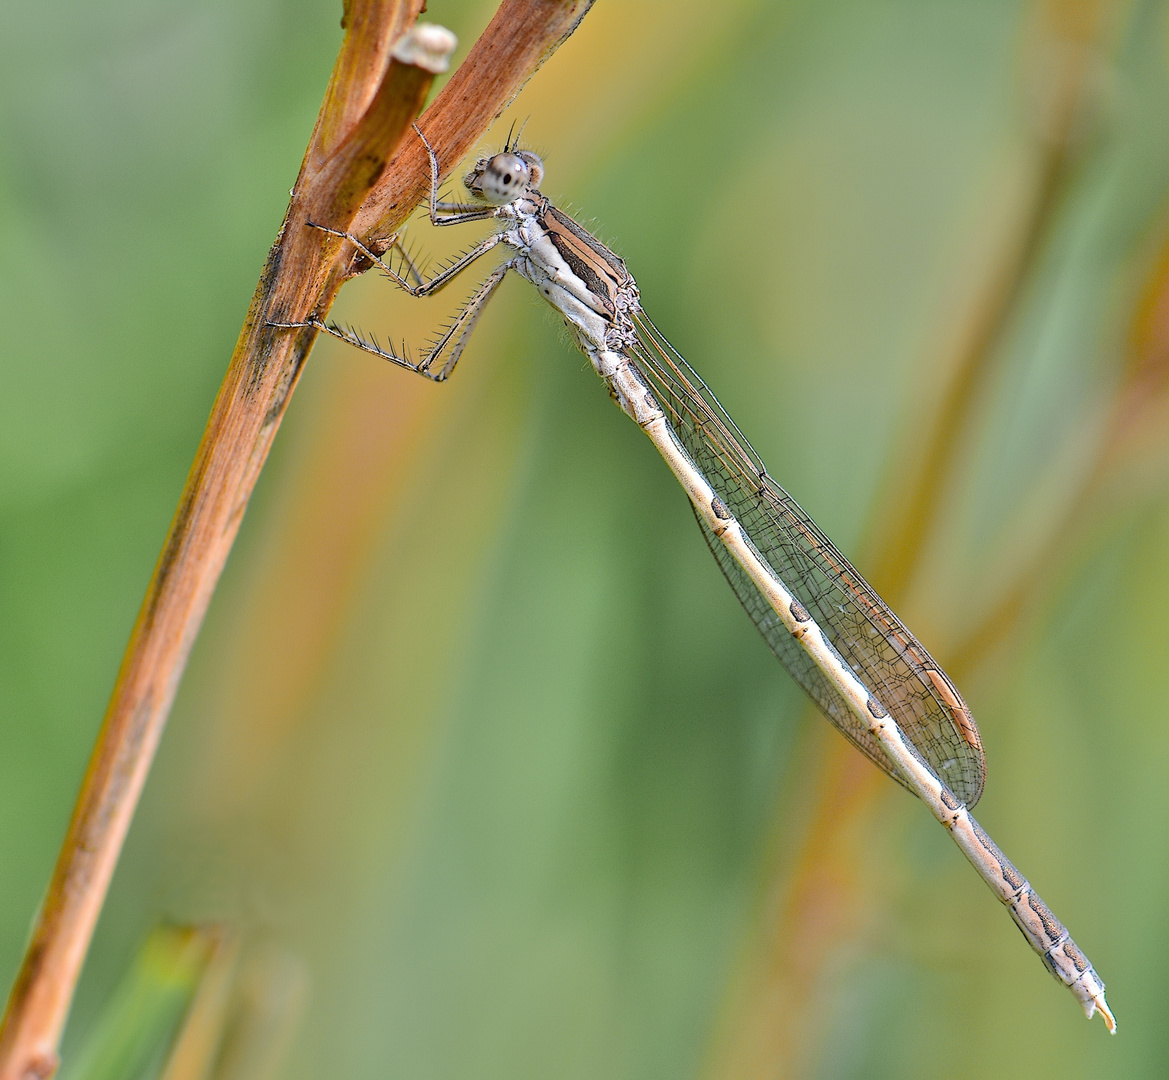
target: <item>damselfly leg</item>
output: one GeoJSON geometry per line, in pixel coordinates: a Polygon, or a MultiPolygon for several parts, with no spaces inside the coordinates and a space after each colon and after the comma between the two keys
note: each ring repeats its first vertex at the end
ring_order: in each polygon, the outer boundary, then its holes
{"type": "MultiPolygon", "coordinates": [[[[379,345],[374,339],[363,337],[358,331],[312,317],[300,323],[270,323],[273,327],[286,328],[311,327],[398,366],[436,382],[444,382],[453,371],[486,304],[513,265],[515,260],[510,260],[491,272],[478,286],[419,362],[409,360],[409,351],[404,342],[400,355],[379,345]],[[445,353],[447,357],[436,372],[435,365],[445,353]]],[[[456,259],[426,282],[407,253],[394,241],[391,247],[397,247],[405,268],[417,282],[413,285],[359,238],[351,234],[310,222],[310,226],[351,243],[361,254],[379,267],[394,283],[414,297],[429,296],[441,290],[472,264],[504,240],[504,234],[496,232],[456,259]]]]}

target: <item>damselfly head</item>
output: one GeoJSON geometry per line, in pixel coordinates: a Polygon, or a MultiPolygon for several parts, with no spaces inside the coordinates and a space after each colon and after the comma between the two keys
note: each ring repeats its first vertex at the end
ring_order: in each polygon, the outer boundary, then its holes
{"type": "Polygon", "coordinates": [[[537,188],[542,179],[544,171],[542,160],[535,154],[527,150],[503,151],[488,158],[480,159],[464,179],[465,186],[475,195],[494,205],[504,205],[516,199],[527,190],[537,188]]]}

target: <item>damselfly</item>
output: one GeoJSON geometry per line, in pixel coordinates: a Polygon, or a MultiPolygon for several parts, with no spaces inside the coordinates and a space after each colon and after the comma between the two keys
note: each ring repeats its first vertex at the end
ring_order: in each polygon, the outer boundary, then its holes
{"type": "Polygon", "coordinates": [[[320,225],[314,226],[346,240],[415,297],[435,293],[496,245],[511,255],[482,281],[424,358],[417,362],[319,318],[273,326],[311,326],[439,383],[451,375],[484,306],[510,270],[531,282],[557,311],[619,406],[646,432],[687,494],[705,539],[734,591],[776,656],[837,728],[884,771],[923,800],[1002,902],[1051,973],[1071,989],[1090,1019],[1098,1009],[1111,1032],[1117,1027],[1105,1000],[1103,983],[1069,934],[968,812],[984,790],[985,762],[977,726],[958,692],[936,662],[822,532],[778,484],[702,380],[657,329],[640,306],[638,287],[621,259],[537,190],[545,172],[540,157],[509,142],[500,153],[480,159],[463,181],[476,203],[440,202],[438,158],[420,130],[431,168],[429,218],[436,227],[493,219],[502,227],[426,282],[407,258],[400,274],[358,238],[320,225]]]}

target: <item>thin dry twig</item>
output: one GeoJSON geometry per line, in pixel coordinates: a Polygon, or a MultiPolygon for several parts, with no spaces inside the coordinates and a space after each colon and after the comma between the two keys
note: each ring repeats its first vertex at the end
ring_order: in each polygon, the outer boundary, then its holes
{"type": "MultiPolygon", "coordinates": [[[[415,139],[386,167],[429,92],[434,72],[391,57],[394,47],[425,5],[423,0],[349,0],[345,6],[346,35],[280,233],[268,257],[132,634],[47,894],[0,1028],[0,1080],[50,1077],[58,1065],[57,1046],[98,915],[188,657],[252,491],[317,332],[278,330],[271,322],[302,322],[310,313],[324,319],[350,269],[337,241],[305,224],[307,220],[369,235],[394,232],[426,192],[428,171],[415,139]]],[[[472,147],[536,69],[574,29],[593,0],[504,0],[490,24],[422,121],[446,169],[472,147]]]]}

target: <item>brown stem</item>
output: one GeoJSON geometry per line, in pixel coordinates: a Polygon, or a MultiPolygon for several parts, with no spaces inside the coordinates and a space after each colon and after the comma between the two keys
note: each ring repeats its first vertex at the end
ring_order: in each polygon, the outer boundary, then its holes
{"type": "MultiPolygon", "coordinates": [[[[345,278],[348,262],[334,238],[305,226],[308,220],[351,231],[398,229],[426,192],[427,172],[412,134],[405,153],[385,168],[428,94],[433,74],[413,64],[389,58],[394,44],[424,6],[423,0],[349,0],[345,6],[345,38],[279,235],[268,257],[132,634],[44,903],[0,1027],[0,1080],[48,1077],[58,1067],[57,1047],[93,930],[188,656],[251,494],[316,333],[278,329],[271,322],[301,322],[311,313],[324,318],[345,278]]],[[[448,164],[477,141],[537,67],[573,30],[593,0],[504,0],[495,17],[422,121],[448,164]]]]}
{"type": "MultiPolygon", "coordinates": [[[[474,147],[492,121],[502,112],[538,67],[571,34],[594,0],[505,0],[471,52],[438,95],[419,123],[435,150],[444,175],[474,147]]],[[[396,230],[409,212],[429,194],[429,166],[421,140],[408,140],[357,216],[353,232],[367,238],[385,237],[396,230]]]]}

